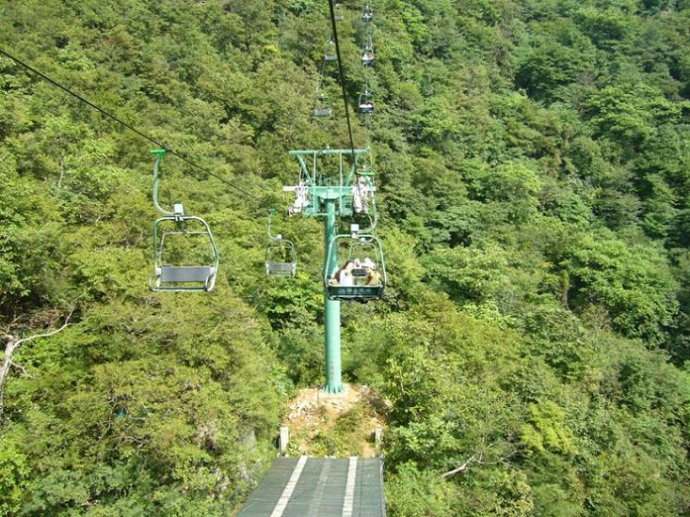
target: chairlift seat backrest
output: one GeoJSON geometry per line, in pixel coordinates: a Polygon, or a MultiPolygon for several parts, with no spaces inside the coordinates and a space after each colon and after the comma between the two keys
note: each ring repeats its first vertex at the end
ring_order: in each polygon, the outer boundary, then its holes
{"type": "Polygon", "coordinates": [[[294,244],[289,240],[272,236],[273,241],[269,243],[266,254],[265,267],[267,276],[272,277],[291,277],[295,276],[297,268],[297,262],[294,244]]]}

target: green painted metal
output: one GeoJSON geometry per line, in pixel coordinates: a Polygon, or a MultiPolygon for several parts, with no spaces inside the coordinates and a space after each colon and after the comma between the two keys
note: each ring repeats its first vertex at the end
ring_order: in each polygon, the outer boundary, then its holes
{"type": "Polygon", "coordinates": [[[165,216],[174,216],[175,213],[164,209],[159,205],[158,197],[160,178],[159,168],[166,151],[165,149],[157,149],[151,150],[151,154],[156,155],[153,174],[153,202],[155,209],[165,216]]]}
{"type": "MultiPolygon", "coordinates": [[[[306,203],[298,208],[304,215],[310,217],[325,217],[324,299],[326,374],[326,380],[323,390],[328,393],[338,393],[343,392],[341,365],[340,300],[334,298],[349,299],[379,298],[382,293],[382,287],[366,286],[354,288],[339,293],[329,292],[328,280],[338,268],[338,258],[337,249],[332,246],[337,233],[337,218],[355,216],[355,189],[371,187],[373,172],[368,169],[368,159],[369,149],[311,149],[289,151],[289,155],[297,159],[300,171],[300,184],[306,187],[306,203]]],[[[369,213],[370,217],[375,220],[376,203],[372,200],[369,213]]]]}
{"type": "MultiPolygon", "coordinates": [[[[325,292],[324,297],[325,343],[326,375],[326,382],[322,390],[328,393],[340,393],[344,391],[341,376],[341,370],[340,301],[330,299],[325,292]]],[[[336,253],[329,253],[329,244],[336,235],[336,208],[334,199],[326,199],[326,217],[324,237],[325,256],[324,260],[327,277],[333,276],[338,267],[336,253]]]]}
{"type": "Polygon", "coordinates": [[[309,186],[351,186],[354,180],[357,165],[359,158],[369,153],[369,149],[354,149],[354,154],[352,149],[322,149],[320,150],[297,150],[289,151],[289,155],[296,157],[300,165],[300,171],[309,186]],[[320,160],[329,157],[336,157],[338,160],[338,166],[335,170],[324,170],[320,160]]]}

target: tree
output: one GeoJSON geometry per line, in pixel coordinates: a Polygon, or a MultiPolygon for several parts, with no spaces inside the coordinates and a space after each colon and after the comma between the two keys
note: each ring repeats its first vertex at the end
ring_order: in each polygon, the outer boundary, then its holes
{"type": "MultiPolygon", "coordinates": [[[[56,311],[48,311],[35,316],[33,324],[41,320],[45,317],[52,321],[47,322],[48,329],[44,332],[22,337],[15,336],[20,327],[20,318],[15,318],[2,332],[5,345],[2,365],[0,368],[0,415],[2,415],[4,408],[4,402],[5,386],[10,374],[12,367],[17,368],[22,370],[26,373],[24,368],[13,361],[13,356],[18,349],[26,343],[33,341],[50,337],[64,330],[68,325],[75,308],[72,308],[64,318],[60,326],[57,325],[61,315],[56,311]]],[[[22,330],[22,335],[26,332],[22,330]]]]}

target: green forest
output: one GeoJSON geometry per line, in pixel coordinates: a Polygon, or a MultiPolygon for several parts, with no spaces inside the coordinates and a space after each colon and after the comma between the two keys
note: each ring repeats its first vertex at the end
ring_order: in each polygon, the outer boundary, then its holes
{"type": "MultiPolygon", "coordinates": [[[[366,73],[360,62],[363,3],[344,0],[338,30],[355,145],[371,148],[388,284],[380,302],[342,304],[343,380],[368,386],[390,403],[384,436],[386,498],[390,516],[573,515],[669,516],[690,514],[690,0],[371,0],[376,63],[366,73]],[[368,73],[377,111],[365,121],[355,113],[368,73]]],[[[146,284],[153,270],[152,144],[5,57],[0,57],[0,325],[3,341],[0,429],[0,515],[231,515],[238,511],[277,454],[275,441],[286,404],[298,389],[323,383],[323,226],[318,219],[283,215],[295,198],[281,189],[297,183],[297,165],[288,150],[349,147],[344,104],[334,88],[334,117],[316,122],[312,114],[324,47],[331,37],[327,0],[0,0],[0,47],[189,158],[204,170],[167,155],[160,198],[204,217],[212,227],[222,261],[212,293],[153,293],[146,284]],[[277,208],[276,229],[296,245],[299,271],[293,279],[266,278],[267,207],[277,208]]]]}

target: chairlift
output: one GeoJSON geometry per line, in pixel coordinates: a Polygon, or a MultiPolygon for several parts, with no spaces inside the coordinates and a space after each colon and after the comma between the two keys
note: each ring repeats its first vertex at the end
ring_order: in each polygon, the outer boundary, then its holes
{"type": "Polygon", "coordinates": [[[374,299],[380,299],[383,295],[387,280],[384,257],[380,240],[372,234],[357,233],[336,235],[329,244],[327,264],[337,263],[338,256],[348,257],[338,270],[324,273],[324,285],[327,298],[333,300],[348,300],[366,301],[374,299]],[[347,281],[342,280],[347,277],[347,281]]]}
{"type": "Polygon", "coordinates": [[[152,291],[159,292],[203,291],[208,292],[214,288],[219,264],[219,253],[209,226],[205,220],[199,217],[185,214],[183,204],[175,204],[172,212],[161,208],[158,199],[158,190],[160,178],[159,169],[165,150],[153,150],[152,153],[157,155],[154,165],[153,206],[164,216],[155,220],[153,228],[154,260],[154,273],[149,280],[149,286],[152,291]]]}
{"type": "Polygon", "coordinates": [[[151,290],[156,292],[163,291],[211,291],[215,284],[219,261],[218,252],[209,225],[201,218],[193,216],[181,216],[177,217],[163,217],[156,220],[154,224],[154,273],[149,280],[149,286],[151,290]],[[190,250],[176,242],[172,247],[170,242],[178,238],[188,241],[198,235],[208,242],[208,249],[202,249],[190,250]],[[200,261],[196,260],[200,252],[207,257],[205,265],[197,265],[200,261]],[[192,255],[193,259],[188,257],[185,261],[184,255],[192,255]],[[189,228],[193,226],[197,226],[196,231],[189,228]],[[175,251],[169,251],[173,246],[175,251]]]}
{"type": "Polygon", "coordinates": [[[358,106],[358,110],[360,114],[367,115],[373,114],[375,110],[374,102],[372,93],[366,88],[365,91],[359,95],[358,106]]]}
{"type": "Polygon", "coordinates": [[[361,59],[363,66],[372,66],[375,58],[374,59],[373,45],[370,38],[368,45],[365,48],[362,53],[361,59]]]}
{"type": "Polygon", "coordinates": [[[372,21],[373,17],[373,10],[369,4],[367,4],[364,9],[362,13],[362,18],[367,24],[372,21]]]}
{"type": "Polygon", "coordinates": [[[296,253],[294,245],[290,240],[284,238],[279,234],[274,236],[271,231],[271,220],[276,210],[272,209],[269,213],[269,223],[268,227],[269,243],[267,247],[265,265],[267,276],[277,278],[295,277],[297,266],[296,253]]]}
{"type": "Polygon", "coordinates": [[[343,16],[341,8],[341,3],[336,1],[334,3],[334,13],[335,13],[334,17],[336,21],[341,21],[343,20],[343,16]]]}
{"type": "Polygon", "coordinates": [[[317,97],[317,101],[314,110],[314,116],[318,118],[327,118],[331,116],[333,111],[331,105],[329,98],[323,93],[319,93],[317,97]]]}
{"type": "Polygon", "coordinates": [[[294,277],[297,269],[296,256],[294,245],[291,241],[284,239],[281,235],[277,235],[268,245],[266,255],[265,268],[268,277],[294,277]]]}
{"type": "Polygon", "coordinates": [[[333,61],[337,60],[337,49],[334,41],[330,40],[326,45],[326,48],[324,54],[324,61],[333,61]]]}
{"type": "Polygon", "coordinates": [[[352,208],[356,214],[369,214],[371,207],[375,218],[374,193],[376,189],[373,182],[374,173],[365,165],[359,169],[356,175],[356,179],[352,189],[352,208]]]}

